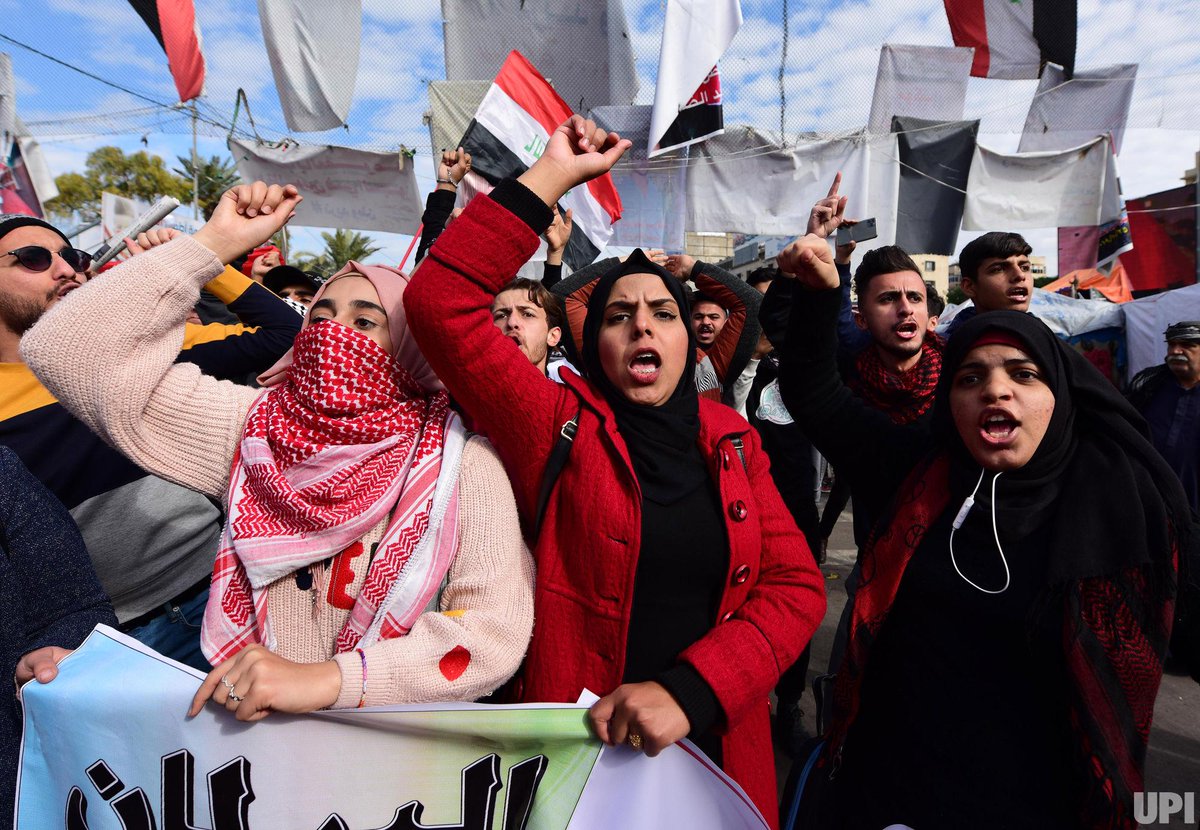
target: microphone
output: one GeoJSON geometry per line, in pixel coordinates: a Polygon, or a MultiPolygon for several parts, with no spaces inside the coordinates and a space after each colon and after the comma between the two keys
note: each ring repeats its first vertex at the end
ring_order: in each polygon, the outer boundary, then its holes
{"type": "Polygon", "coordinates": [[[128,228],[121,233],[107,240],[93,255],[93,268],[98,269],[127,248],[124,239],[128,237],[133,238],[155,226],[173,211],[180,206],[180,201],[167,195],[157,201],[128,228]]]}

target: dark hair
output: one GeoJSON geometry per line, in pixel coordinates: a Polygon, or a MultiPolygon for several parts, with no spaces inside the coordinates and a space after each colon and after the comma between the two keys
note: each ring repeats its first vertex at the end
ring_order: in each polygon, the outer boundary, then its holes
{"type": "Polygon", "coordinates": [[[926,299],[929,317],[936,317],[941,315],[945,308],[946,303],[933,283],[927,281],[926,285],[927,290],[926,299]]]}
{"type": "Polygon", "coordinates": [[[728,311],[721,302],[706,294],[700,291],[695,291],[691,296],[691,306],[693,313],[699,303],[706,303],[718,306],[728,317],[728,311]]]}
{"type": "Polygon", "coordinates": [[[778,277],[778,270],[770,266],[762,266],[751,271],[747,276],[746,283],[753,287],[763,283],[772,281],[778,277]]]}
{"type": "Polygon", "coordinates": [[[975,280],[980,266],[985,259],[994,257],[1002,259],[1020,255],[1029,256],[1033,249],[1019,233],[995,231],[984,234],[966,245],[960,254],[958,263],[960,270],[961,278],[975,280]]]}
{"type": "Polygon", "coordinates": [[[874,249],[866,253],[854,275],[854,283],[855,291],[860,300],[864,299],[871,280],[879,275],[910,271],[920,275],[921,271],[916,262],[899,246],[892,245],[874,249]]]}
{"type": "Polygon", "coordinates": [[[565,322],[563,308],[560,299],[543,285],[541,281],[520,277],[511,281],[502,288],[499,293],[511,290],[526,290],[528,300],[544,310],[546,314],[548,329],[557,327],[565,330],[565,322]]]}

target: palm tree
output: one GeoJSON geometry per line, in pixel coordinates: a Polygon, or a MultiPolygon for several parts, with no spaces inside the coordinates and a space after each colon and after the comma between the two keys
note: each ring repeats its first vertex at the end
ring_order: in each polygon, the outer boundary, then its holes
{"type": "Polygon", "coordinates": [[[363,261],[383,248],[375,244],[373,239],[364,234],[346,229],[338,229],[332,233],[322,232],[321,236],[325,242],[325,250],[318,255],[302,252],[295,255],[293,264],[300,269],[314,272],[326,277],[333,274],[349,260],[363,261]]]}
{"type": "Polygon", "coordinates": [[[192,198],[191,188],[194,172],[198,173],[199,185],[199,204],[206,220],[210,218],[221,197],[228,189],[242,182],[232,159],[223,159],[218,156],[213,156],[208,159],[201,159],[194,168],[190,157],[177,156],[181,166],[172,170],[175,174],[186,180],[187,190],[185,202],[190,202],[192,198]]]}

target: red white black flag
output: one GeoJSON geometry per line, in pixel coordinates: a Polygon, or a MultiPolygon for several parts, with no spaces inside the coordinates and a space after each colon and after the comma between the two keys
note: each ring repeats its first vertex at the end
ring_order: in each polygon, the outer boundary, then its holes
{"type": "Polygon", "coordinates": [[[205,76],[205,63],[201,48],[201,40],[193,0],[129,0],[130,4],[142,18],[155,36],[165,53],[181,102],[185,102],[202,95],[205,76]]]}
{"type": "Polygon", "coordinates": [[[1002,79],[1038,79],[1044,64],[1051,62],[1063,67],[1068,78],[1072,77],[1075,59],[1077,28],[1077,0],[943,0],[955,46],[975,48],[972,76],[1002,79]]]}
{"type": "MultiPolygon", "coordinates": [[[[520,175],[542,155],[552,132],[572,114],[571,109],[530,62],[517,51],[512,50],[477,110],[460,145],[472,155],[472,170],[494,185],[502,179],[520,175]]],[[[572,189],[560,201],[560,210],[572,209],[573,230],[563,257],[574,270],[592,262],[609,242],[613,225],[621,216],[621,202],[609,173],[572,189]]]]}
{"type": "Polygon", "coordinates": [[[650,157],[692,144],[723,131],[720,80],[716,64],[728,47],[742,24],[742,16],[739,0],[668,0],[650,129],[648,151],[650,157]]]}

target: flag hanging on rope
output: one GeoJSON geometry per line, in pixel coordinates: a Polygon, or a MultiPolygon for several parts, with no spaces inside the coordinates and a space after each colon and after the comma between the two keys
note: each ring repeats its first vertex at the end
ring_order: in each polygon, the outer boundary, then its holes
{"type": "Polygon", "coordinates": [[[718,63],[739,29],[743,20],[739,0],[668,0],[650,129],[648,150],[651,157],[701,141],[710,136],[722,133],[724,128],[718,63]]]}
{"type": "Polygon", "coordinates": [[[205,61],[201,51],[202,41],[196,19],[193,0],[129,0],[130,4],[148,26],[167,56],[169,66],[181,103],[191,100],[202,94],[205,80],[205,61]]]}
{"type": "Polygon", "coordinates": [[[1077,27],[1077,0],[943,0],[955,46],[975,48],[972,76],[1002,79],[1037,79],[1045,63],[1051,62],[1062,66],[1068,79],[1074,73],[1077,27]]]}
{"type": "MultiPolygon", "coordinates": [[[[571,109],[530,62],[516,50],[508,56],[471,121],[460,144],[472,157],[472,169],[494,185],[502,179],[520,175],[542,155],[552,132],[572,114],[571,109]]],[[[560,211],[573,210],[573,229],[563,258],[573,269],[578,269],[595,260],[612,236],[612,226],[621,216],[621,203],[610,174],[606,174],[580,187],[573,188],[559,202],[560,211]]]]}

